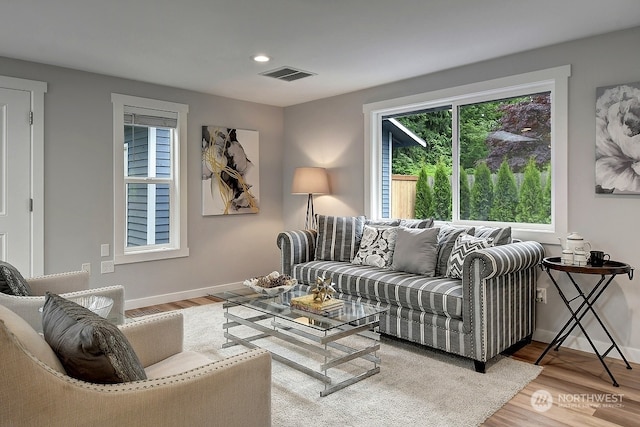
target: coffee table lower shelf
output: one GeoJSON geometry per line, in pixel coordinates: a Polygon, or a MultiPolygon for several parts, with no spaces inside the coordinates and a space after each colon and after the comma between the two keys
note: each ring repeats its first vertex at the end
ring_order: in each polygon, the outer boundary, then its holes
{"type": "Polygon", "coordinates": [[[310,365],[317,365],[317,361],[309,359],[309,363],[305,364],[269,349],[273,359],[323,382],[324,388],[319,395],[324,397],[328,395],[380,372],[380,359],[376,353],[380,348],[380,336],[372,330],[379,325],[378,317],[360,321],[355,325],[346,325],[323,331],[314,329],[305,324],[280,318],[251,309],[260,314],[250,317],[241,317],[228,311],[239,304],[227,302],[222,306],[226,309],[224,315],[226,321],[224,325],[226,342],[222,348],[240,345],[250,348],[266,348],[259,345],[254,341],[271,337],[291,344],[296,348],[303,349],[322,356],[325,360],[315,368],[310,365]],[[357,359],[362,359],[373,364],[371,369],[363,368],[362,372],[350,375],[345,379],[332,376],[331,369],[357,359]],[[260,333],[245,337],[240,337],[231,332],[233,327],[245,326],[260,333]],[[371,345],[355,346],[355,342],[341,343],[337,341],[358,335],[358,343],[365,342],[371,345]],[[257,322],[272,319],[268,326],[257,322]]]}

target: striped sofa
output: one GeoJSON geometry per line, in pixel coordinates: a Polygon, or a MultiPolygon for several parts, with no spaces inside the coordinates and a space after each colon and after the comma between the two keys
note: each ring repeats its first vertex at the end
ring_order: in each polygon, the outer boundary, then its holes
{"type": "Polygon", "coordinates": [[[538,242],[530,241],[505,244],[475,251],[464,259],[462,279],[431,277],[340,261],[314,261],[317,234],[316,230],[282,231],[276,239],[281,252],[281,271],[296,278],[302,287],[308,289],[318,276],[331,275],[340,298],[389,307],[389,311],[380,317],[379,332],[473,359],[477,372],[484,372],[487,361],[516,344],[530,341],[535,327],[535,295],[538,267],[544,255],[543,247],[538,242]]]}

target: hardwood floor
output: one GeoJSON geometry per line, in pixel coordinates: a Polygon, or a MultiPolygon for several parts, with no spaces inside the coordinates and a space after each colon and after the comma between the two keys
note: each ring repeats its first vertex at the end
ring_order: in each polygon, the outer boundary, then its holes
{"type": "MultiPolygon", "coordinates": [[[[627,370],[622,360],[607,358],[608,365],[621,387],[613,387],[608,375],[594,354],[563,348],[559,352],[550,351],[542,362],[543,370],[539,376],[487,420],[483,425],[492,427],[589,426],[630,426],[640,426],[640,364],[631,363],[633,370],[627,370]],[[547,391],[554,401],[549,409],[543,412],[536,411],[530,402],[533,394],[539,395],[541,391],[547,391]]],[[[127,318],[220,302],[212,297],[202,297],[126,311],[127,318]]],[[[511,355],[514,359],[533,364],[547,345],[535,341],[511,355]]]]}

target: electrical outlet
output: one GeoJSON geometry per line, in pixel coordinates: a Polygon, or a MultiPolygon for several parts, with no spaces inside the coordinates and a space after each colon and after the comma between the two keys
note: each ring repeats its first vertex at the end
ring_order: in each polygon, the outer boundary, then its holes
{"type": "Polygon", "coordinates": [[[102,261],[101,264],[101,274],[109,273],[113,273],[114,271],[114,262],[112,261],[102,261]]]}
{"type": "Polygon", "coordinates": [[[91,273],[91,263],[83,263],[80,270],[88,272],[90,275],[91,273]]]}
{"type": "Polygon", "coordinates": [[[547,289],[545,288],[537,288],[536,291],[536,302],[542,303],[543,304],[547,304],[547,292],[546,294],[547,289]]]}

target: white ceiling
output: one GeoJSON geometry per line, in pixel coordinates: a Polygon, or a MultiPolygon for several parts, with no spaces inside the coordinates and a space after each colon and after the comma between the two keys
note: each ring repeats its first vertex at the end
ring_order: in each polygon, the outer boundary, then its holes
{"type": "Polygon", "coordinates": [[[187,89],[278,106],[286,106],[344,93],[552,44],[640,25],[640,0],[260,0],[0,0],[0,55],[187,89]],[[261,76],[257,73],[288,65],[318,74],[292,83],[261,76]],[[265,53],[274,58],[267,65],[255,63],[249,58],[256,53],[265,53]]]}

